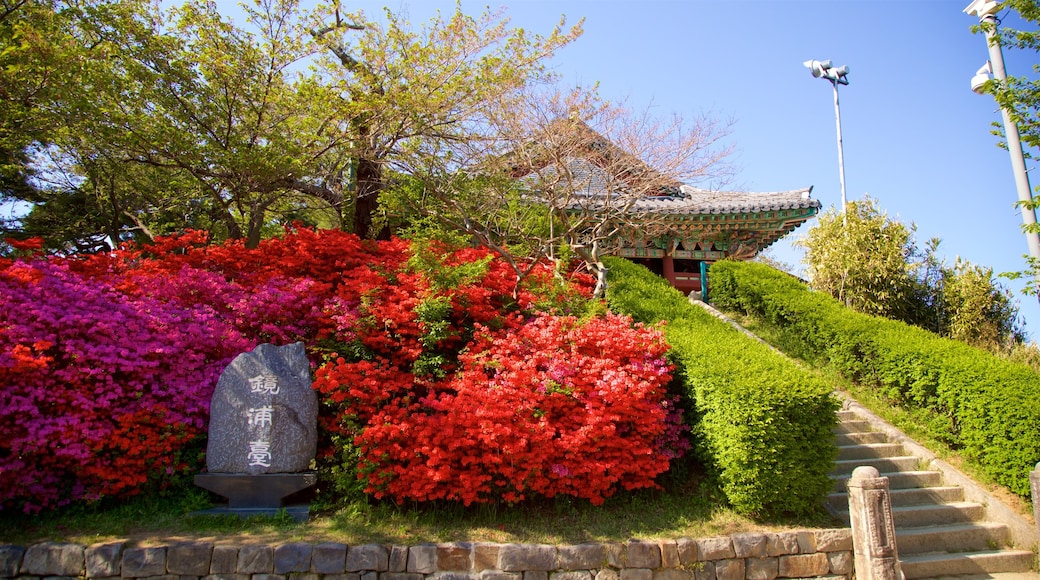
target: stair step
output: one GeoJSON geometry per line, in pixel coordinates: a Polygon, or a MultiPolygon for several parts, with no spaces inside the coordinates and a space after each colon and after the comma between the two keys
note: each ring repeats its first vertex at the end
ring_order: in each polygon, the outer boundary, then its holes
{"type": "Polygon", "coordinates": [[[991,522],[979,522],[972,524],[964,524],[896,530],[897,546],[900,555],[946,552],[964,552],[994,550],[1008,545],[1011,540],[1010,530],[1007,525],[991,522]]]}
{"type": "MultiPolygon", "coordinates": [[[[936,486],[938,487],[890,489],[890,498],[893,507],[956,502],[964,500],[963,488],[950,486],[936,486]]],[[[848,496],[846,492],[829,493],[827,500],[829,504],[840,510],[847,510],[848,496]]]]}
{"type": "Polygon", "coordinates": [[[917,470],[922,460],[914,456],[898,456],[900,457],[868,458],[849,460],[837,460],[831,473],[838,474],[851,474],[855,468],[862,466],[871,466],[876,468],[883,475],[887,473],[913,471],[917,470]]]}
{"type": "MultiPolygon", "coordinates": [[[[895,472],[881,473],[882,476],[888,477],[890,490],[934,487],[943,485],[943,478],[941,472],[933,471],[906,471],[904,472],[895,472]]],[[[846,482],[852,473],[837,474],[833,473],[829,476],[835,481],[834,491],[839,492],[846,492],[846,482]]]]}
{"type": "Polygon", "coordinates": [[[839,422],[842,422],[854,420],[861,420],[860,416],[856,413],[852,411],[843,410],[835,412],[839,422]]]}
{"type": "Polygon", "coordinates": [[[888,437],[885,433],[878,431],[869,431],[871,432],[849,433],[835,433],[836,445],[841,446],[848,445],[878,443],[884,443],[888,441],[888,437]]]}
{"type": "Polygon", "coordinates": [[[834,429],[834,433],[860,433],[874,431],[871,425],[868,421],[862,420],[850,420],[846,421],[843,421],[837,424],[834,429]]]}
{"type": "Polygon", "coordinates": [[[867,444],[859,444],[839,446],[838,460],[847,460],[898,457],[905,456],[905,451],[902,445],[897,443],[871,443],[867,444]]]}
{"type": "MultiPolygon", "coordinates": [[[[910,528],[939,525],[961,524],[981,521],[985,516],[985,507],[978,503],[966,502],[955,502],[957,503],[893,507],[892,512],[894,523],[897,529],[910,528]]],[[[836,516],[846,523],[850,525],[850,517],[847,508],[837,511],[836,516]]]]}
{"type": "Polygon", "coordinates": [[[1027,572],[1032,569],[1034,558],[1033,552],[1020,550],[1004,550],[1002,551],[988,551],[922,554],[900,557],[901,568],[906,579],[913,579],[968,574],[985,574],[1011,572],[1027,572]]]}

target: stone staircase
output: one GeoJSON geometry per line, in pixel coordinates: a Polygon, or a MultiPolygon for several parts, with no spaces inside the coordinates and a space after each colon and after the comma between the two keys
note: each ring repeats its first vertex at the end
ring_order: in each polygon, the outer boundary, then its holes
{"type": "Polygon", "coordinates": [[[907,579],[958,576],[981,578],[1040,578],[1033,570],[1035,555],[1030,549],[1015,549],[1014,537],[1023,537],[1021,526],[1013,527],[989,517],[988,505],[967,499],[964,486],[951,484],[948,471],[936,465],[936,460],[917,446],[890,432],[894,428],[878,429],[879,420],[859,406],[851,411],[847,409],[839,412],[839,425],[836,429],[839,456],[831,476],[835,483],[834,491],[828,496],[828,507],[834,515],[849,525],[848,502],[845,483],[857,466],[873,466],[889,480],[897,547],[903,573],[907,579]]]}

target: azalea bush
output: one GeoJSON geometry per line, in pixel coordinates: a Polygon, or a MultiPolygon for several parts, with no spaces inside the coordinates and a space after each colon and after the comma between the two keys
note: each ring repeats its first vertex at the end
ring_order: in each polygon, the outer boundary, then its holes
{"type": "Polygon", "coordinates": [[[324,437],[319,454],[324,466],[348,457],[357,464],[333,471],[355,479],[373,495],[399,500],[516,501],[529,496],[567,494],[598,502],[618,490],[649,486],[686,447],[682,417],[664,388],[670,376],[660,331],[635,325],[627,318],[601,314],[580,321],[562,311],[590,298],[592,281],[587,275],[554,271],[551,264],[538,265],[518,291],[511,270],[485,250],[428,240],[368,242],[340,231],[297,229],[247,250],[241,243],[209,244],[203,234],[191,233],[88,257],[43,257],[31,241],[9,243],[19,256],[0,261],[0,506],[31,511],[106,497],[121,497],[168,485],[201,470],[210,399],[220,373],[233,357],[263,342],[282,344],[304,340],[316,374],[324,437]]]}

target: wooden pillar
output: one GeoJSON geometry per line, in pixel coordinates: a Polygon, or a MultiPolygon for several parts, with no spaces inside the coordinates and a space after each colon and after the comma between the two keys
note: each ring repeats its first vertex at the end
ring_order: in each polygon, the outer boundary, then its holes
{"type": "Polygon", "coordinates": [[[663,275],[674,288],[676,281],[673,256],[666,254],[662,259],[663,275]]]}

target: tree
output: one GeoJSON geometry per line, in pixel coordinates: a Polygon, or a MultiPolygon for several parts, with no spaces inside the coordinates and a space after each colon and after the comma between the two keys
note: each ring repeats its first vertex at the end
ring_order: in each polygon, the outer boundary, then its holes
{"type": "Polygon", "coordinates": [[[728,132],[728,125],[706,116],[690,121],[678,115],[662,120],[647,111],[637,115],[625,107],[601,101],[595,92],[580,87],[567,91],[552,89],[529,92],[498,112],[483,139],[427,151],[420,185],[399,200],[421,215],[432,216],[445,225],[460,230],[505,258],[515,269],[518,285],[534,262],[543,257],[559,260],[577,256],[597,278],[597,296],[606,290],[606,267],[601,260],[632,236],[651,237],[666,230],[663,219],[642,209],[641,203],[649,197],[676,195],[684,182],[723,181],[729,173],[724,161],[730,150],[720,144],[728,132]]]}
{"type": "Polygon", "coordinates": [[[917,252],[913,237],[913,228],[889,219],[877,206],[875,201],[868,197],[861,201],[848,202],[844,216],[833,210],[826,210],[804,237],[795,243],[807,250],[803,261],[807,267],[807,274],[813,288],[830,294],[850,308],[869,314],[903,320],[913,317],[914,283],[910,258],[917,252]]]}
{"type": "Polygon", "coordinates": [[[311,30],[314,37],[332,54],[321,61],[321,66],[345,98],[337,104],[343,129],[349,133],[352,154],[357,160],[354,232],[366,238],[375,221],[379,195],[386,186],[385,169],[407,174],[423,171],[432,151],[444,151],[483,140],[489,123],[516,103],[516,96],[526,88],[549,80],[552,76],[544,65],[557,51],[582,35],[581,23],[567,30],[564,18],[545,37],[508,27],[509,21],[502,12],[485,11],[476,18],[463,14],[459,5],[447,20],[438,15],[419,31],[412,30],[409,23],[387,9],[383,26],[367,20],[361,12],[340,17],[337,5],[331,12],[335,23],[311,30]]]}
{"type": "Polygon", "coordinates": [[[302,11],[295,0],[264,0],[247,9],[254,32],[240,28],[219,14],[215,3],[192,0],[161,13],[145,0],[38,3],[38,10],[60,21],[52,36],[25,18],[27,54],[41,56],[27,68],[36,74],[51,69],[64,73],[63,84],[79,90],[49,93],[54,128],[44,138],[19,130],[12,131],[20,140],[8,149],[18,155],[37,148],[36,162],[53,161],[40,190],[11,196],[37,205],[29,225],[63,221],[55,236],[87,228],[70,244],[80,248],[131,235],[147,235],[202,224],[218,238],[243,238],[251,248],[275,225],[303,217],[338,228],[353,222],[361,235],[367,234],[386,169],[410,170],[416,155],[432,142],[472,139],[487,107],[496,106],[520,86],[547,78],[543,61],[580,34],[580,26],[565,32],[560,25],[545,39],[510,27],[504,15],[486,12],[477,20],[457,12],[449,19],[436,18],[420,33],[412,32],[407,22],[389,12],[385,28],[352,15],[361,31],[342,26],[338,11],[302,11]],[[354,204],[358,218],[343,216],[354,204]],[[325,25],[323,20],[335,16],[336,24],[325,25]],[[330,47],[333,56],[316,57],[330,47]]]}
{"type": "Polygon", "coordinates": [[[845,226],[839,213],[829,209],[797,244],[807,249],[804,259],[812,287],[831,295],[857,311],[903,321],[951,338],[998,352],[1009,352],[1025,339],[1017,308],[1008,291],[997,282],[991,270],[958,258],[952,267],[937,257],[940,240],[930,239],[924,250],[919,249],[913,236],[916,227],[892,220],[869,198],[848,203],[845,226]]]}

